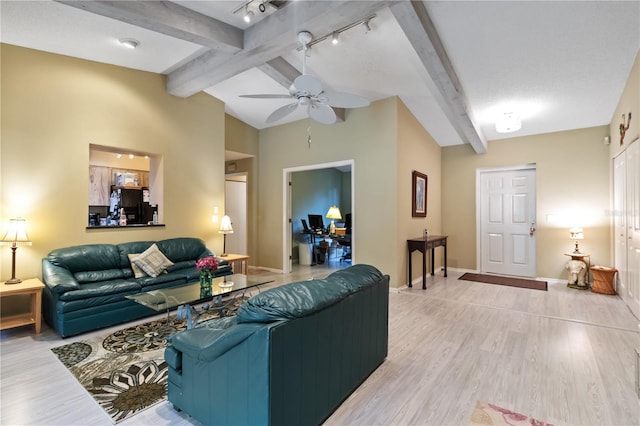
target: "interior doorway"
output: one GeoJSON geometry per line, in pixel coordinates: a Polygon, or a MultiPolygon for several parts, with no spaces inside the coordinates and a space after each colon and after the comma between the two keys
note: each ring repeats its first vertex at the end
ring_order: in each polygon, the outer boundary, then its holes
{"type": "Polygon", "coordinates": [[[227,174],[225,177],[225,209],[224,214],[229,216],[231,220],[233,229],[233,233],[226,236],[226,253],[247,254],[247,173],[237,173],[235,174],[227,174]]]}
{"type": "Polygon", "coordinates": [[[528,277],[536,277],[536,169],[534,164],[526,166],[494,169],[477,170],[477,213],[478,233],[477,244],[478,262],[481,272],[528,277]]]}
{"type": "MultiPolygon", "coordinates": [[[[293,174],[300,172],[304,172],[319,171],[325,169],[339,169],[344,172],[350,172],[350,177],[348,183],[348,192],[350,193],[348,209],[354,219],[355,217],[354,164],[354,160],[346,160],[342,161],[304,166],[283,169],[283,249],[282,258],[283,272],[288,274],[292,270],[294,255],[294,250],[297,250],[297,244],[301,239],[301,232],[302,225],[299,217],[293,217],[293,199],[292,182],[293,174]]],[[[324,206],[315,208],[319,212],[311,211],[307,213],[317,213],[325,216],[330,205],[324,206]]],[[[354,245],[352,242],[351,249],[351,258],[355,263],[355,254],[354,245]]],[[[356,221],[352,219],[352,237],[355,233],[356,221]]],[[[343,211],[343,218],[349,212],[343,211]]],[[[329,220],[325,219],[327,227],[329,224],[329,220]]],[[[321,186],[324,182],[319,182],[321,186]]]]}

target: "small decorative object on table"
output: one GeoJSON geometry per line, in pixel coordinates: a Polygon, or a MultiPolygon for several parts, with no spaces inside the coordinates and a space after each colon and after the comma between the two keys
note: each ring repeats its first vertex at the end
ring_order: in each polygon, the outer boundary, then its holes
{"type": "Polygon", "coordinates": [[[201,294],[204,289],[205,291],[204,297],[211,295],[211,288],[212,284],[213,276],[219,265],[217,259],[212,256],[208,257],[201,258],[196,262],[196,266],[199,271],[200,284],[201,288],[201,294]],[[205,293],[208,288],[208,294],[205,293]]]}

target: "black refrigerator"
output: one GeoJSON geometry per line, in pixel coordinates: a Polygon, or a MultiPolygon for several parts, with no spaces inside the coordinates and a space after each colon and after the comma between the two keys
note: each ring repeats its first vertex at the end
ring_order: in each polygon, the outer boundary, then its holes
{"type": "Polygon", "coordinates": [[[146,224],[151,221],[152,222],[154,209],[148,202],[144,201],[144,192],[149,190],[146,188],[132,188],[112,187],[112,191],[115,191],[118,196],[119,208],[123,208],[127,219],[127,224],[146,224]]]}

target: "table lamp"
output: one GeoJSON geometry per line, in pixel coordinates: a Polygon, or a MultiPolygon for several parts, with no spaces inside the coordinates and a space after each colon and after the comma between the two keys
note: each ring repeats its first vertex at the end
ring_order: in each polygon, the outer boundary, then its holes
{"type": "Polygon", "coordinates": [[[334,206],[330,207],[326,215],[327,218],[331,219],[331,221],[329,229],[330,234],[335,234],[335,226],[334,219],[341,220],[342,218],[340,211],[338,207],[334,205],[334,206]]]}
{"type": "Polygon", "coordinates": [[[574,228],[570,228],[570,239],[575,240],[575,248],[573,253],[575,254],[579,254],[582,252],[580,252],[578,240],[580,240],[584,239],[583,229],[579,227],[572,227],[574,228]]]}
{"type": "Polygon", "coordinates": [[[10,220],[8,231],[0,242],[3,245],[10,245],[12,252],[12,272],[11,279],[5,282],[5,284],[16,284],[22,281],[15,276],[15,271],[16,251],[18,246],[29,246],[33,244],[29,239],[26,232],[26,220],[22,218],[15,218],[10,220]]]}
{"type": "Polygon", "coordinates": [[[224,257],[227,256],[226,249],[226,235],[234,232],[232,226],[230,217],[226,215],[224,215],[221,220],[220,228],[218,232],[222,234],[223,234],[224,238],[223,247],[223,254],[220,256],[224,257]]]}

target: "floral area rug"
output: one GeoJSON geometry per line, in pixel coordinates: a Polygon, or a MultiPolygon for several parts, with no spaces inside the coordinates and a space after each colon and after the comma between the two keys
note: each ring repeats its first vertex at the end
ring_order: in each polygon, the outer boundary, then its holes
{"type": "Polygon", "coordinates": [[[522,426],[526,425],[533,426],[554,426],[543,421],[537,420],[525,415],[517,413],[495,405],[483,402],[477,402],[476,406],[471,416],[471,419],[469,423],[470,426],[476,426],[480,425],[484,426],[488,425],[503,426],[522,426]]]}
{"type": "MultiPolygon", "coordinates": [[[[102,335],[50,349],[92,397],[111,418],[115,424],[167,399],[168,366],[164,360],[164,350],[169,336],[180,330],[186,329],[186,320],[179,321],[172,317],[170,321],[165,318],[125,328],[107,335],[102,335]]],[[[200,321],[218,317],[217,311],[208,311],[200,317],[200,321]]],[[[244,300],[238,298],[234,303],[236,310],[244,300]]]]}

